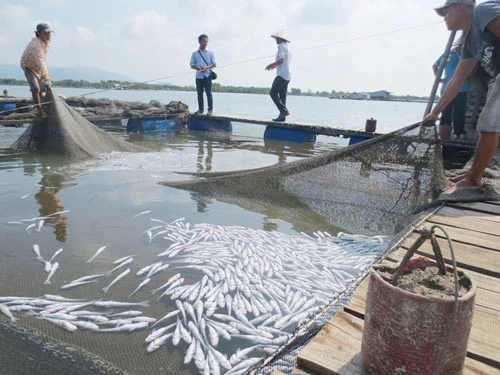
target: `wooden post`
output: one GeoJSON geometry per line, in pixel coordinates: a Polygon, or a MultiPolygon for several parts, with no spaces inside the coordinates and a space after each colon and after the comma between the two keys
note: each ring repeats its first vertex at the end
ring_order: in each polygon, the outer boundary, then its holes
{"type": "Polygon", "coordinates": [[[433,86],[431,90],[430,96],[425,111],[424,116],[428,114],[431,110],[433,105],[437,89],[441,79],[442,73],[446,64],[450,50],[456,34],[456,30],[452,30],[450,34],[445,50],[436,74],[433,86]]]}

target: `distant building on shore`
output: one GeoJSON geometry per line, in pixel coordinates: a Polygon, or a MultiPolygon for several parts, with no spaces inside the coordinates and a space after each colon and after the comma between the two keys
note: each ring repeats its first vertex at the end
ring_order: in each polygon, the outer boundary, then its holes
{"type": "Polygon", "coordinates": [[[370,99],[375,100],[390,100],[390,92],[389,92],[385,90],[378,90],[380,91],[376,91],[368,93],[370,97],[370,99]]]}
{"type": "Polygon", "coordinates": [[[367,93],[361,92],[363,93],[353,93],[350,95],[350,99],[357,100],[368,100],[370,99],[370,95],[367,93]]]}

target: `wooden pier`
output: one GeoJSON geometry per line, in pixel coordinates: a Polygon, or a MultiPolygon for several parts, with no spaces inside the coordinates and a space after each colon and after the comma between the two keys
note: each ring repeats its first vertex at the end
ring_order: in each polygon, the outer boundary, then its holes
{"type": "MultiPolygon", "coordinates": [[[[470,277],[477,288],[472,328],[469,339],[463,375],[489,375],[500,374],[500,202],[476,202],[474,203],[447,203],[431,215],[388,255],[384,262],[390,264],[394,264],[400,261],[408,249],[420,235],[416,231],[438,224],[448,233],[452,240],[458,267],[470,277]]],[[[297,368],[292,372],[302,374],[341,375],[362,375],[361,344],[368,280],[367,276],[358,287],[347,305],[332,318],[323,328],[300,352],[297,359],[297,368]]],[[[430,241],[426,241],[415,256],[434,257],[430,241]]],[[[447,264],[451,264],[450,255],[446,239],[442,235],[438,240],[447,264]]],[[[272,375],[280,373],[276,370],[272,375]]],[[[437,231],[438,238],[441,232],[437,231]]]]}
{"type": "MultiPolygon", "coordinates": [[[[333,125],[321,124],[313,124],[293,122],[277,122],[270,120],[259,119],[243,117],[239,117],[220,115],[213,115],[209,117],[216,120],[228,120],[232,122],[246,123],[269,126],[280,128],[298,130],[313,134],[348,138],[353,137],[364,137],[368,139],[381,135],[380,133],[368,132],[362,130],[346,129],[348,128],[337,127],[333,125]]],[[[197,115],[196,118],[207,118],[207,115],[197,115]]]]}

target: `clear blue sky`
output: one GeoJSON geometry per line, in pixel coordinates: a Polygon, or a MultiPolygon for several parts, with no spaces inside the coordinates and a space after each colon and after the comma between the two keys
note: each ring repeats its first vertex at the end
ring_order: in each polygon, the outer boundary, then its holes
{"type": "Polygon", "coordinates": [[[20,55],[32,36],[36,24],[40,21],[48,22],[55,31],[47,60],[49,71],[51,66],[92,66],[127,75],[138,81],[147,81],[168,77],[168,83],[183,85],[193,84],[195,72],[189,69],[190,54],[198,47],[197,36],[205,32],[209,37],[209,48],[215,52],[221,85],[270,86],[276,72],[265,72],[264,67],[275,59],[276,45],[270,34],[284,28],[292,42],[290,48],[293,54],[291,66],[292,80],[289,87],[315,91],[371,91],[384,89],[399,94],[428,95],[433,83],[432,64],[445,48],[449,33],[441,19],[432,9],[443,4],[444,0],[215,0],[209,2],[198,0],[122,0],[118,1],[36,0],[4,0],[0,5],[0,48],[2,52],[2,63],[18,64],[20,55]]]}

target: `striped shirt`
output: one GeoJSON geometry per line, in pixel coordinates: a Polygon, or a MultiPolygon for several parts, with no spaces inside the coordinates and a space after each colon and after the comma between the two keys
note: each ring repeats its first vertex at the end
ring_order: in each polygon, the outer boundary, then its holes
{"type": "Polygon", "coordinates": [[[34,37],[28,45],[24,51],[21,58],[20,64],[23,69],[27,68],[34,72],[38,79],[50,79],[46,64],[46,54],[48,50],[49,44],[44,44],[38,37],[34,37]]]}

